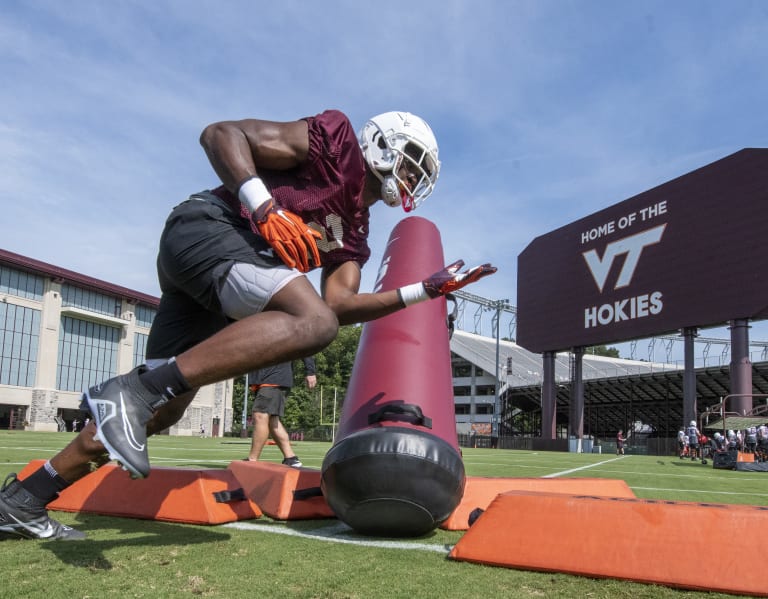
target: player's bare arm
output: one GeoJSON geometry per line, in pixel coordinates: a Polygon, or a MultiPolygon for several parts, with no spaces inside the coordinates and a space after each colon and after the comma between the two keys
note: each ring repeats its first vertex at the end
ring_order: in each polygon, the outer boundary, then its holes
{"type": "Polygon", "coordinates": [[[204,129],[200,137],[200,142],[206,153],[212,166],[222,182],[232,193],[237,193],[239,185],[248,178],[257,175],[257,168],[283,170],[292,168],[306,160],[309,145],[307,123],[303,120],[288,122],[278,122],[253,119],[247,119],[238,121],[224,121],[211,124],[204,129]]]}
{"type": "Polygon", "coordinates": [[[309,147],[308,126],[306,121],[294,121],[285,123],[252,119],[237,121],[224,121],[207,126],[199,138],[211,164],[224,185],[239,198],[250,214],[260,233],[286,265],[306,273],[311,267],[321,264],[316,240],[321,235],[307,226],[300,217],[276,205],[271,194],[259,176],[258,169],[285,170],[296,166],[306,159],[309,147]]]}
{"type": "Polygon", "coordinates": [[[497,269],[488,263],[459,272],[464,265],[463,260],[458,260],[422,281],[418,281],[395,290],[362,294],[358,293],[361,275],[359,265],[355,262],[346,262],[334,269],[324,268],[321,285],[323,299],[337,316],[340,325],[370,321],[387,315],[413,304],[443,296],[459,289],[484,277],[495,273],[497,269]]]}
{"type": "Polygon", "coordinates": [[[369,321],[392,313],[404,307],[396,289],[377,293],[358,293],[361,279],[361,272],[360,267],[356,262],[350,261],[333,268],[324,268],[321,283],[322,295],[326,303],[336,314],[340,325],[352,324],[369,321]]]}

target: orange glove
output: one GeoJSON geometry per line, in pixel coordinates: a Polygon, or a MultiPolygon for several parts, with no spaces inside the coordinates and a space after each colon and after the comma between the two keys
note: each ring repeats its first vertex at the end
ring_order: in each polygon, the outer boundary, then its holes
{"type": "Polygon", "coordinates": [[[320,233],[306,225],[300,217],[277,206],[271,198],[259,206],[252,216],[260,234],[265,239],[287,266],[297,269],[305,273],[312,267],[320,266],[321,262],[316,240],[322,237],[320,233]]]}
{"type": "Polygon", "coordinates": [[[423,281],[424,289],[429,297],[433,298],[450,293],[462,288],[467,285],[496,272],[497,268],[488,263],[468,269],[462,273],[456,272],[465,265],[463,260],[459,260],[447,266],[442,270],[432,275],[423,281]]]}

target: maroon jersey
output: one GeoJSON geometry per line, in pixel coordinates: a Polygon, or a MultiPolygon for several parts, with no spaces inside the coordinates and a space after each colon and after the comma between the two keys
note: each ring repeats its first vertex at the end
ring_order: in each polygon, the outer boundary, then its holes
{"type": "MultiPolygon", "coordinates": [[[[323,267],[355,260],[362,267],[371,255],[367,240],[369,225],[369,210],[363,206],[361,197],[366,173],[364,158],[349,119],[340,111],[328,110],[317,116],[304,118],[308,124],[309,150],[306,161],[291,170],[258,169],[258,173],[278,205],[298,215],[311,227],[321,232],[323,238],[317,241],[323,267]]],[[[241,214],[244,219],[251,220],[248,211],[233,194],[222,186],[212,191],[241,214]]],[[[251,223],[252,229],[257,232],[255,225],[251,223]]]]}

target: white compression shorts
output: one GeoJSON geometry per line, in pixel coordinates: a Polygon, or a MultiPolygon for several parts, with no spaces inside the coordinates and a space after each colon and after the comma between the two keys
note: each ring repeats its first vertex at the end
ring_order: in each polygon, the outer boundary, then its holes
{"type": "Polygon", "coordinates": [[[230,318],[238,320],[262,311],[274,295],[291,281],[298,277],[304,276],[301,272],[284,265],[264,267],[252,264],[237,262],[232,266],[219,291],[219,300],[224,314],[230,318]]]}

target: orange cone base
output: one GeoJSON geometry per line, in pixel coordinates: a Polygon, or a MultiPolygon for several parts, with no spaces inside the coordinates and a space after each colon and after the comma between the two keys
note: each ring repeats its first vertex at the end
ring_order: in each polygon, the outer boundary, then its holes
{"type": "MultiPolygon", "coordinates": [[[[152,467],[149,478],[134,480],[117,465],[107,464],[64,490],[48,507],[53,510],[90,513],[196,524],[216,524],[262,517],[262,512],[258,505],[249,499],[218,503],[213,494],[224,491],[232,491],[243,487],[231,471],[223,469],[191,469],[152,467]]],[[[23,479],[42,466],[46,460],[33,460],[19,474],[19,478],[23,479]]]]}
{"type": "Polygon", "coordinates": [[[761,551],[719,551],[713,560],[702,559],[701,551],[682,551],[680,544],[669,540],[690,538],[693,530],[697,539],[718,539],[726,533],[729,539],[766,538],[768,534],[768,507],[603,497],[518,491],[499,495],[454,547],[450,554],[453,559],[506,567],[628,580],[691,589],[768,596],[765,580],[765,559],[761,551]],[[539,542],[549,538],[554,542],[539,542]]]}
{"type": "Polygon", "coordinates": [[[448,519],[441,524],[440,528],[447,530],[467,530],[469,526],[468,522],[470,514],[477,508],[485,510],[500,493],[511,491],[535,491],[565,494],[586,494],[598,496],[633,498],[635,495],[624,480],[589,478],[504,478],[474,477],[468,476],[465,481],[464,493],[460,503],[448,519]]]}

